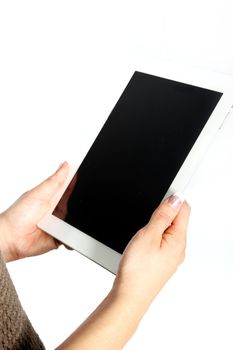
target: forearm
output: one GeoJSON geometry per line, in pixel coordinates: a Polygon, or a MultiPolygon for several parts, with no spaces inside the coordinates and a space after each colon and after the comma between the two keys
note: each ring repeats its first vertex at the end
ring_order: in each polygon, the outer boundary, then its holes
{"type": "Polygon", "coordinates": [[[118,296],[116,292],[113,289],[97,308],[65,342],[56,349],[59,350],[75,350],[79,349],[84,350],[117,350],[122,349],[127,342],[135,332],[139,323],[146,311],[146,307],[143,305],[137,305],[132,301],[128,301],[123,298],[118,296]]]}

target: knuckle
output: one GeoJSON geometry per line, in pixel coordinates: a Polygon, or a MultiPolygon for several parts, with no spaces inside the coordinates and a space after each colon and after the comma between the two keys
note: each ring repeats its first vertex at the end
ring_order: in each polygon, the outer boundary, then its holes
{"type": "Polygon", "coordinates": [[[29,196],[30,192],[31,191],[25,191],[25,192],[21,194],[19,198],[24,198],[29,196]]]}
{"type": "Polygon", "coordinates": [[[179,239],[176,244],[178,251],[183,252],[185,249],[186,245],[186,241],[183,239],[179,239]]]}
{"type": "Polygon", "coordinates": [[[47,183],[51,183],[52,181],[52,183],[56,181],[57,183],[57,179],[56,174],[54,174],[50,176],[47,178],[47,183]]]}
{"type": "Polygon", "coordinates": [[[139,239],[144,239],[145,235],[145,231],[146,231],[144,227],[142,228],[137,231],[137,235],[139,239]]]}
{"type": "Polygon", "coordinates": [[[173,220],[172,216],[166,211],[164,210],[159,210],[157,213],[157,219],[167,223],[167,224],[171,225],[171,224],[173,220]]]}
{"type": "Polygon", "coordinates": [[[178,265],[182,264],[185,259],[185,249],[178,249],[177,251],[176,249],[174,253],[173,251],[173,257],[175,264],[175,265],[180,266],[178,265]]]}

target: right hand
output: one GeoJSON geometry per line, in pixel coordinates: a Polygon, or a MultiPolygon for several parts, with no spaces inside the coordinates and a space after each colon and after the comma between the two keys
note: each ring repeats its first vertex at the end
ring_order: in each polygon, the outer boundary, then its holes
{"type": "Polygon", "coordinates": [[[191,209],[189,205],[173,195],[162,202],[153,214],[148,224],[137,232],[127,246],[123,254],[113,288],[116,293],[137,305],[147,308],[164,285],[176,270],[180,263],[184,260],[185,254],[187,226],[191,209]]]}
{"type": "Polygon", "coordinates": [[[108,349],[117,350],[122,349],[135,331],[139,323],[153,299],[174,272],[179,264],[183,261],[186,242],[186,232],[190,212],[190,208],[188,204],[177,201],[177,198],[171,197],[163,202],[153,214],[148,224],[136,233],[129,243],[124,252],[120,263],[118,272],[112,289],[106,298],[88,318],[58,349],[61,350],[84,349],[99,349],[103,350],[108,349]],[[178,203],[178,207],[174,207],[174,203],[178,203]]]}

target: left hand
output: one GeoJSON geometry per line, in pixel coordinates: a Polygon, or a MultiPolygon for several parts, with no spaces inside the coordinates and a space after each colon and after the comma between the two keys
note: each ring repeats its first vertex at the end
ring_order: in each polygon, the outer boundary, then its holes
{"type": "Polygon", "coordinates": [[[23,194],[13,205],[0,215],[0,249],[5,260],[7,262],[26,257],[38,255],[45,253],[52,249],[56,249],[61,244],[57,240],[37,227],[37,223],[46,213],[49,209],[53,198],[60,189],[68,175],[69,167],[67,162],[64,162],[53,175],[31,190],[23,194]]]}

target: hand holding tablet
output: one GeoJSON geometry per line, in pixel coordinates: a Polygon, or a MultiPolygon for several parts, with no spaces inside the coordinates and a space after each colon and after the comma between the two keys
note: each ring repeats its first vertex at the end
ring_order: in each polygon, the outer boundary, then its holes
{"type": "Polygon", "coordinates": [[[123,349],[124,346],[134,333],[153,300],[167,281],[176,270],[179,264],[183,261],[186,242],[186,234],[188,221],[190,212],[190,208],[187,203],[183,203],[183,199],[176,195],[170,197],[162,203],[153,214],[148,224],[136,233],[129,243],[124,252],[112,290],[98,307],[88,318],[57,350],[63,350],[77,348],[91,349],[96,348],[96,343],[98,349],[123,349]]]}
{"type": "Polygon", "coordinates": [[[114,284],[117,292],[129,300],[133,300],[136,305],[141,304],[146,309],[183,260],[185,256],[187,227],[190,213],[190,207],[187,202],[183,202],[183,196],[178,193],[169,197],[164,201],[160,205],[154,212],[146,226],[140,229],[133,237],[126,248],[121,259],[118,272],[114,284]]]}
{"type": "Polygon", "coordinates": [[[14,204],[0,216],[0,226],[2,234],[0,238],[0,247],[6,260],[13,260],[22,257],[40,254],[58,246],[56,238],[80,252],[117,275],[112,289],[106,298],[81,326],[58,349],[68,349],[75,347],[93,348],[98,338],[98,348],[107,349],[113,344],[115,348],[122,348],[135,331],[141,319],[156,295],[175,271],[184,258],[187,226],[191,207],[176,194],[163,200],[169,193],[184,189],[187,185],[201,157],[212,139],[221,126],[233,102],[233,84],[231,79],[214,75],[178,77],[164,75],[154,76],[136,71],[128,85],[81,165],[77,168],[71,167],[66,163],[53,175],[32,190],[26,193],[14,204]],[[40,220],[39,227],[35,224],[40,220]],[[52,235],[47,235],[43,229],[52,235]]]}
{"type": "MultiPolygon", "coordinates": [[[[63,187],[69,171],[69,165],[65,162],[59,166],[59,167],[55,173],[34,188],[26,192],[12,205],[0,215],[0,249],[4,258],[7,262],[31,256],[40,255],[58,247],[61,243],[51,236],[46,233],[37,226],[38,221],[47,213],[58,191],[63,187]]],[[[62,210],[60,207],[60,214],[62,210]]]]}
{"type": "MultiPolygon", "coordinates": [[[[152,301],[166,282],[174,272],[183,259],[186,242],[186,232],[190,209],[187,203],[183,203],[183,198],[176,194],[167,199],[156,209],[147,225],[139,230],[130,241],[124,252],[114,284],[108,295],[98,307],[88,318],[58,349],[69,349],[75,347],[93,349],[98,339],[98,349],[108,349],[114,338],[114,348],[121,349],[133,334],[152,301]]],[[[41,254],[58,246],[53,238],[36,227],[36,222],[47,210],[54,197],[65,181],[68,173],[68,164],[64,163],[54,174],[33,189],[27,192],[22,196],[8,209],[0,215],[0,248],[6,261],[15,260],[23,257],[41,254]]],[[[66,214],[67,199],[62,202],[62,207],[57,211],[62,215],[66,214]]]]}
{"type": "Polygon", "coordinates": [[[221,126],[233,103],[233,79],[225,76],[202,72],[175,71],[168,74],[161,70],[154,75],[136,71],[133,75],[92,146],[78,169],[71,167],[68,181],[54,203],[49,212],[40,222],[39,226],[50,234],[112,272],[116,273],[124,249],[135,233],[148,222],[154,210],[166,196],[175,192],[184,191],[207,148],[221,126]],[[61,216],[57,208],[65,203],[65,210],[61,216]]]}

